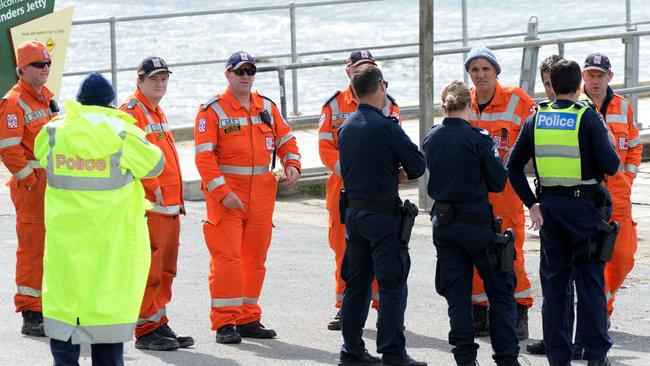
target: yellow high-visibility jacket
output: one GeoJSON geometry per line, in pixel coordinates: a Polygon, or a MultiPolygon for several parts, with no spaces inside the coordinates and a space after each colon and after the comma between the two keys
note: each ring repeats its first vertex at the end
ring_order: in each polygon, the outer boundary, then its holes
{"type": "Polygon", "coordinates": [[[48,182],[45,195],[45,223],[46,231],[42,296],[42,306],[46,336],[63,341],[71,339],[73,344],[88,343],[120,343],[131,339],[138,316],[150,265],[150,246],[145,214],[146,203],[140,179],[158,176],[164,165],[164,159],[160,150],[154,145],[148,143],[142,130],[136,127],[134,118],[119,110],[95,106],[84,106],[70,100],[65,104],[66,115],[53,120],[40,131],[35,142],[35,156],[46,170],[48,182]]]}

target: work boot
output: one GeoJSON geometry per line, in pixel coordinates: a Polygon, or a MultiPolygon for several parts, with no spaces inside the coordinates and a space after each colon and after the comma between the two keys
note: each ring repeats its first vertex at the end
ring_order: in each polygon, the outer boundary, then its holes
{"type": "Polygon", "coordinates": [[[236,344],[241,343],[241,337],[237,331],[235,330],[235,326],[231,324],[227,324],[219,328],[216,333],[216,342],[223,344],[236,344]]]}
{"type": "MultiPolygon", "coordinates": [[[[545,355],[546,353],[545,345],[543,339],[538,341],[532,342],[526,345],[526,351],[531,354],[540,355],[545,355]]],[[[582,356],[584,352],[583,346],[574,343],[573,347],[572,360],[582,360],[582,356]]]]}
{"type": "Polygon", "coordinates": [[[611,366],[611,363],[607,357],[606,355],[605,357],[599,360],[595,361],[588,361],[587,366],[611,366]]]}
{"type": "Polygon", "coordinates": [[[42,313],[34,311],[23,311],[22,314],[23,320],[23,324],[21,329],[21,333],[26,335],[38,337],[45,337],[43,321],[42,313]]]}
{"type": "Polygon", "coordinates": [[[166,337],[162,335],[156,330],[155,330],[136,339],[135,346],[138,349],[144,349],[158,351],[170,351],[177,350],[180,346],[179,342],[174,338],[166,337]]]}
{"type": "Polygon", "coordinates": [[[382,365],[385,366],[427,366],[427,362],[416,361],[408,355],[398,361],[394,362],[389,362],[383,361],[382,365]]]}
{"type": "Polygon", "coordinates": [[[543,339],[541,340],[532,342],[527,344],[526,347],[526,351],[531,354],[538,355],[545,355],[546,353],[545,345],[543,339]]]}
{"type": "Polygon", "coordinates": [[[500,361],[496,363],[497,365],[498,366],[521,366],[521,363],[516,359],[508,361],[500,361]]]}
{"type": "Polygon", "coordinates": [[[474,323],[475,337],[484,337],[489,336],[488,308],[486,306],[476,305],[472,305],[474,323]]]}
{"type": "Polygon", "coordinates": [[[528,316],[527,307],[519,304],[517,304],[517,312],[516,335],[519,340],[523,340],[527,339],[529,335],[528,324],[528,316]]]}
{"type": "Polygon", "coordinates": [[[466,363],[457,363],[457,366],[478,366],[478,362],[477,360],[473,360],[473,361],[466,363]]]}
{"type": "Polygon", "coordinates": [[[181,348],[191,347],[194,343],[194,339],[190,336],[179,336],[171,329],[167,323],[160,327],[156,330],[159,334],[165,337],[172,338],[177,340],[181,348]]]}
{"type": "Polygon", "coordinates": [[[346,352],[340,352],[340,359],[338,365],[341,366],[356,366],[377,365],[381,365],[381,359],[377,357],[370,355],[366,349],[361,356],[352,355],[346,352]]]}
{"type": "Polygon", "coordinates": [[[340,309],[335,316],[333,321],[329,322],[328,327],[327,325],[328,330],[341,330],[340,315],[340,309]]]}
{"type": "Polygon", "coordinates": [[[258,338],[264,339],[273,338],[277,336],[276,332],[271,329],[266,329],[259,321],[255,321],[250,323],[239,325],[237,325],[236,330],[241,337],[258,338]]]}

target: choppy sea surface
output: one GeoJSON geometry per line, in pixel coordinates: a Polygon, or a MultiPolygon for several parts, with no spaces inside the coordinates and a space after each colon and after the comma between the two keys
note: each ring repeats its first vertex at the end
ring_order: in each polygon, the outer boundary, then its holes
{"type": "MultiPolygon", "coordinates": [[[[165,59],[169,64],[227,58],[232,52],[243,49],[257,56],[290,53],[290,21],[288,9],[116,23],[118,67],[135,67],[145,56],[156,55],[165,59]]],[[[350,48],[369,48],[375,56],[418,51],[416,47],[372,50],[375,45],[418,43],[419,0],[387,1],[380,1],[301,8],[296,9],[297,52],[311,52],[350,48]]],[[[526,32],[529,17],[538,17],[540,30],[545,30],[625,23],[625,0],[560,1],[504,0],[499,1],[467,0],[469,37],[526,32]]],[[[56,0],[56,9],[74,4],[74,20],[81,20],[287,4],[284,0],[211,1],[197,0],[167,0],[149,1],[127,0],[56,0]]],[[[174,67],[167,94],[162,103],[171,124],[192,123],[199,104],[226,87],[222,63],[211,65],[174,67]]],[[[110,69],[110,41],[108,24],[73,26],[65,68],[66,72],[110,69]]],[[[301,113],[305,115],[318,114],[322,104],[334,91],[345,87],[348,82],[342,65],[298,70],[298,94],[301,113]]],[[[390,92],[402,106],[418,105],[418,60],[414,58],[381,62],[385,79],[390,81],[390,92]]],[[[609,55],[613,65],[615,83],[623,82],[624,60],[624,46],[620,39],[582,43],[567,43],[564,55],[581,63],[588,53],[599,51],[609,55]]],[[[461,38],[461,0],[434,0],[434,42],[461,38]]],[[[462,55],[437,56],[434,61],[435,95],[436,101],[443,86],[451,80],[463,78],[462,55]]],[[[522,50],[501,50],[496,53],[503,70],[499,78],[503,85],[518,85],[522,50]]],[[[256,75],[255,89],[279,102],[278,73],[267,72],[256,75]]],[[[625,31],[624,26],[577,32],[564,32],[540,35],[541,40],[592,34],[604,34],[625,31]]],[[[118,96],[125,99],[135,88],[135,71],[118,73],[118,96]]],[[[632,22],[650,21],[650,7],[645,0],[631,0],[632,22]]],[[[641,38],[640,80],[650,80],[650,71],[642,66],[650,61],[649,37],[641,38]]],[[[82,77],[64,77],[61,99],[73,98],[82,77]]],[[[349,52],[301,56],[300,62],[347,58],[349,52]]],[[[522,41],[520,37],[471,41],[470,45],[481,43],[494,44],[522,41]]],[[[558,51],[557,46],[544,46],[539,51],[540,59],[558,51]]],[[[261,65],[291,63],[289,58],[259,60],[261,65]]],[[[287,73],[288,110],[291,114],[291,73],[287,73]]],[[[460,47],[460,43],[435,44],[435,50],[460,47]]],[[[538,79],[536,90],[544,90],[538,79]]],[[[648,25],[640,25],[638,29],[648,29],[648,25]]],[[[295,0],[297,4],[311,1],[295,0]]]]}

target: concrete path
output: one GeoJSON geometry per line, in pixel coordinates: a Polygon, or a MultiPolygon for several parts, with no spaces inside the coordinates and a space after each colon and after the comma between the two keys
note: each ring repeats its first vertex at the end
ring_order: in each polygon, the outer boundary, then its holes
{"type": "MultiPolygon", "coordinates": [[[[126,365],[229,366],[252,365],[335,365],[342,340],[339,332],[327,331],[326,326],[336,312],[334,308],[333,255],[327,244],[327,218],[323,198],[302,195],[283,199],[276,204],[274,237],[268,257],[266,282],[260,302],[264,310],[263,323],[277,330],[279,337],[274,340],[245,340],[242,344],[234,346],[216,344],[215,335],[209,325],[208,256],[201,230],[201,220],[205,215],[204,202],[187,202],[188,214],[182,221],[181,244],[174,298],[168,309],[171,325],[177,332],[194,336],[197,342],[193,348],[170,352],[144,352],[134,348],[134,341],[125,345],[126,365]]],[[[650,163],[644,163],[637,179],[633,196],[635,218],[639,223],[639,249],[636,266],[619,294],[610,332],[615,344],[610,353],[615,365],[643,366],[650,365],[650,201],[650,163]]],[[[415,358],[427,361],[434,366],[454,365],[447,339],[449,328],[446,302],[434,291],[435,255],[428,216],[419,215],[411,245],[412,268],[409,279],[409,302],[406,315],[406,336],[409,353],[415,358]]],[[[5,254],[0,257],[0,315],[3,325],[0,329],[0,365],[31,366],[52,364],[47,339],[26,337],[20,334],[21,316],[13,312],[13,304],[16,239],[15,232],[15,216],[7,189],[3,184],[0,188],[0,251],[5,254]]],[[[530,332],[533,339],[541,338],[539,267],[539,242],[536,233],[528,233],[525,249],[525,257],[536,301],[530,312],[530,332]]],[[[368,349],[375,354],[376,314],[373,310],[369,317],[364,335],[368,349]]],[[[478,339],[480,365],[492,365],[489,339],[478,339]]],[[[523,349],[527,342],[522,342],[522,365],[547,365],[545,358],[527,355],[523,349]]],[[[408,185],[402,191],[403,198],[417,198],[417,188],[408,185]]],[[[90,365],[89,347],[83,346],[81,365],[90,365]]],[[[6,180],[6,171],[0,170],[0,181],[6,180]]],[[[583,366],[587,362],[574,362],[583,366]]]]}

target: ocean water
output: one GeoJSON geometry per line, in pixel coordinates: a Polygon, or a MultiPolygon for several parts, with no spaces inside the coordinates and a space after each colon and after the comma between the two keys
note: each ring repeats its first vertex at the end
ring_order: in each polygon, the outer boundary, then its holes
{"type": "MultiPolygon", "coordinates": [[[[257,56],[290,53],[290,22],[288,9],[117,23],[117,67],[134,67],[145,57],[156,54],[170,63],[224,59],[233,52],[243,49],[257,56]]],[[[416,46],[372,51],[372,46],[418,42],[419,0],[391,1],[379,1],[296,9],[298,52],[307,52],[346,48],[369,48],[375,56],[417,51],[416,46]]],[[[525,32],[529,18],[535,15],[539,20],[540,30],[599,25],[625,22],[625,0],[593,0],[589,2],[549,0],[543,2],[528,0],[504,0],[498,1],[467,0],[469,37],[525,32]]],[[[176,1],[172,0],[142,1],[56,0],[56,8],[75,5],[74,20],[81,20],[281,4],[289,3],[281,0],[214,1],[192,0],[176,1]]],[[[192,123],[199,104],[226,88],[222,64],[174,67],[167,94],[162,103],[171,124],[192,123]]],[[[108,24],[73,26],[65,68],[66,72],[105,69],[110,68],[110,41],[108,24]]],[[[306,115],[318,114],[322,104],[334,91],[345,87],[348,82],[342,65],[298,70],[298,92],[301,114],[306,115]]],[[[390,81],[390,92],[402,106],[417,105],[419,101],[417,58],[381,62],[385,79],[390,81]]],[[[589,52],[599,51],[609,55],[613,65],[615,83],[623,81],[624,47],[620,39],[585,43],[570,43],[565,46],[565,56],[581,63],[589,52]]],[[[434,41],[461,38],[461,0],[434,0],[434,41]]],[[[436,99],[446,83],[463,77],[462,55],[436,56],[434,63],[434,95],[436,99]]],[[[522,50],[501,50],[496,53],[503,70],[499,78],[503,85],[518,85],[522,50]]],[[[278,73],[267,72],[256,75],[255,88],[279,103],[278,73]]],[[[124,98],[134,91],[136,76],[133,71],[118,73],[118,96],[124,98]]],[[[632,0],[632,21],[650,21],[650,7],[645,0],[632,0]]],[[[622,27],[558,34],[544,34],[539,38],[548,39],[625,31],[622,27]]],[[[82,77],[65,77],[63,81],[61,100],[74,97],[82,77]]],[[[299,58],[301,62],[347,58],[348,53],[329,53],[299,58]]],[[[641,39],[641,65],[647,65],[650,60],[648,37],[641,39]]],[[[484,41],[472,41],[470,45],[481,43],[494,44],[522,41],[523,36],[484,41]]],[[[558,51],[555,45],[540,48],[540,59],[558,51]]],[[[291,74],[287,73],[287,106],[291,114],[291,74]]],[[[260,60],[259,65],[290,63],[287,59],[260,60]]],[[[434,49],[456,48],[461,43],[437,44],[434,49]]],[[[650,72],[646,69],[640,69],[640,80],[650,80],[650,72]]],[[[544,90],[538,79],[536,90],[544,90]]],[[[638,29],[649,29],[644,25],[638,29]]]]}

